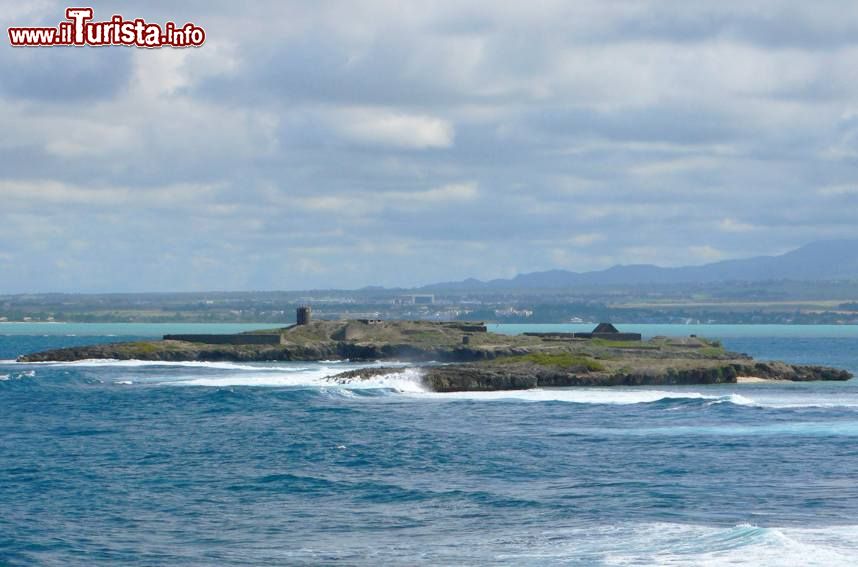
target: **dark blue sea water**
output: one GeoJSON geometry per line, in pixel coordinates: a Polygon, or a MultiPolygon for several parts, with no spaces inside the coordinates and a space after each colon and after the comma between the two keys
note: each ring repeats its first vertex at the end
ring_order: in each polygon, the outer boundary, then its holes
{"type": "MultiPolygon", "coordinates": [[[[68,364],[19,364],[10,360],[23,353],[51,347],[156,335],[164,329],[143,325],[117,327],[0,325],[0,476],[0,565],[281,565],[288,564],[405,565],[474,564],[527,565],[855,565],[858,550],[858,383],[828,383],[547,390],[497,393],[437,394],[424,392],[414,369],[369,383],[340,385],[324,381],[325,374],[357,366],[348,363],[160,364],[103,361],[68,364]]],[[[712,327],[691,331],[722,339],[729,348],[766,358],[837,365],[858,372],[858,330],[851,327],[712,327]]],[[[646,334],[666,334],[664,329],[643,327],[646,334]]]]}

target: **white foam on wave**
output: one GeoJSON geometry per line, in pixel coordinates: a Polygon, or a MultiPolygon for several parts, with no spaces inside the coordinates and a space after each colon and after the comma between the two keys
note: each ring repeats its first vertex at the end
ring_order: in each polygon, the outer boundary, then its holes
{"type": "Polygon", "coordinates": [[[858,408],[858,396],[854,392],[819,392],[798,389],[788,392],[770,392],[758,390],[753,393],[756,405],[769,408],[784,409],[819,408],[858,408]]]}
{"type": "MultiPolygon", "coordinates": [[[[776,409],[833,408],[858,408],[858,396],[852,391],[847,392],[835,391],[823,393],[799,389],[774,393],[755,389],[750,396],[732,391],[721,389],[710,392],[699,391],[658,389],[657,387],[618,387],[572,387],[568,388],[483,392],[466,392],[438,394],[440,399],[461,399],[495,401],[522,401],[545,402],[553,401],[590,404],[616,404],[620,405],[657,402],[663,400],[707,400],[706,405],[731,404],[741,406],[776,409]]],[[[680,410],[678,406],[671,410],[680,410]]]]}
{"type": "Polygon", "coordinates": [[[515,545],[510,551],[494,554],[493,559],[512,564],[565,564],[570,560],[587,564],[626,566],[631,565],[690,565],[710,567],[733,566],[786,566],[837,567],[854,565],[857,549],[854,536],[857,526],[840,526],[808,529],[800,528],[762,527],[747,523],[726,527],[656,523],[640,524],[628,523],[617,525],[592,525],[587,527],[546,530],[529,539],[527,546],[515,545]]]}
{"type": "Polygon", "coordinates": [[[606,437],[685,437],[702,436],[725,437],[766,437],[773,436],[830,437],[834,436],[849,437],[858,436],[858,422],[852,421],[848,422],[840,421],[818,422],[777,423],[756,425],[741,425],[727,422],[720,424],[693,426],[674,425],[657,427],[608,427],[590,428],[584,427],[555,429],[554,434],[606,437]]]}
{"type": "MultiPolygon", "coordinates": [[[[422,386],[419,390],[412,387],[395,387],[396,391],[423,395],[425,399],[490,401],[559,402],[620,405],[656,402],[667,399],[707,400],[707,405],[726,404],[782,409],[813,408],[858,408],[858,396],[838,391],[824,392],[800,390],[786,391],[774,391],[757,388],[752,391],[752,398],[737,392],[722,389],[704,393],[699,391],[660,389],[656,387],[583,387],[484,392],[436,393],[427,392],[422,386]]],[[[182,383],[194,385],[228,386],[237,385],[282,386],[307,386],[319,383],[321,377],[330,376],[351,369],[382,366],[407,369],[409,363],[390,361],[370,363],[357,363],[344,360],[313,362],[269,362],[251,363],[229,362],[120,360],[110,359],[89,359],[80,361],[24,363],[13,360],[2,360],[0,363],[17,367],[26,366],[76,367],[87,368],[118,368],[139,369],[143,371],[172,368],[178,371],[176,376],[156,376],[139,381],[149,383],[182,383]],[[186,376],[188,372],[203,372],[203,375],[186,376]],[[211,375],[204,374],[211,369],[211,375]]],[[[360,385],[356,382],[339,386],[350,390],[360,385]]],[[[324,387],[337,388],[337,383],[324,383],[324,387]]],[[[682,407],[675,406],[666,409],[676,411],[682,407]]],[[[134,371],[135,380],[140,373],[134,371]]],[[[365,384],[374,384],[372,379],[365,384]]]]}
{"type": "MultiPolygon", "coordinates": [[[[434,394],[438,399],[459,400],[546,402],[562,402],[586,404],[607,404],[622,405],[658,402],[664,400],[706,400],[706,405],[732,404],[739,406],[779,409],[822,408],[858,408],[858,397],[849,395],[813,396],[804,391],[798,390],[778,396],[768,395],[755,390],[752,397],[733,392],[723,391],[713,394],[684,390],[662,390],[654,388],[617,386],[604,388],[592,387],[580,387],[480,392],[463,392],[434,394]]],[[[682,410],[679,405],[667,409],[671,411],[682,410]]]]}
{"type": "Polygon", "coordinates": [[[796,565],[833,567],[855,565],[856,549],[854,536],[857,526],[844,526],[808,529],[775,527],[760,527],[747,522],[728,528],[666,524],[649,524],[630,529],[623,546],[606,552],[604,556],[605,563],[609,565],[657,564],[662,565],[696,565],[712,567],[743,565],[791,566],[796,565]]]}
{"type": "MultiPolygon", "coordinates": [[[[733,393],[721,400],[712,403],[719,403],[729,402],[739,405],[744,405],[775,409],[840,408],[858,408],[858,396],[853,392],[834,392],[822,393],[804,389],[797,389],[785,392],[773,392],[761,390],[754,390],[753,399],[739,394],[733,393]]],[[[808,383],[811,387],[813,383],[808,383]]]]}
{"type": "Polygon", "coordinates": [[[132,384],[223,387],[240,386],[299,387],[316,387],[328,390],[384,389],[407,393],[425,392],[419,371],[411,367],[410,363],[395,361],[380,361],[369,363],[355,363],[344,360],[321,362],[238,363],[234,362],[168,361],[100,359],[88,359],[65,362],[15,363],[39,366],[91,368],[96,371],[111,369],[124,369],[135,370],[133,381],[124,376],[111,380],[114,384],[132,384]],[[335,375],[350,370],[382,366],[395,369],[388,374],[364,380],[354,379],[339,381],[330,379],[335,375]]]}
{"type": "Polygon", "coordinates": [[[709,405],[725,403],[731,403],[737,405],[741,405],[750,406],[759,405],[757,401],[739,394],[729,394],[729,395],[720,397],[710,402],[709,401],[709,405]]]}
{"type": "Polygon", "coordinates": [[[313,370],[305,369],[298,371],[289,370],[285,372],[250,372],[234,373],[219,375],[201,376],[172,380],[165,382],[172,385],[224,387],[233,386],[271,386],[275,387],[294,386],[332,385],[323,381],[325,377],[337,373],[328,368],[324,367],[313,370]]]}
{"type": "Polygon", "coordinates": [[[279,373],[275,372],[230,374],[222,376],[205,376],[167,382],[174,385],[219,387],[240,386],[299,387],[315,387],[326,389],[354,390],[359,389],[386,389],[404,393],[415,393],[427,391],[423,385],[421,372],[415,368],[408,368],[367,379],[355,379],[347,381],[332,381],[330,377],[344,370],[341,368],[334,369],[324,366],[316,369],[299,372],[279,373]]]}
{"type": "Polygon", "coordinates": [[[721,403],[728,402],[743,405],[755,404],[754,401],[739,395],[725,396],[704,395],[698,392],[624,388],[620,387],[604,388],[574,387],[559,389],[539,389],[500,391],[439,393],[432,395],[439,399],[460,400],[511,401],[544,402],[554,401],[585,404],[609,404],[624,405],[655,402],[672,399],[679,400],[686,399],[709,400],[713,403],[721,403]]]}
{"type": "Polygon", "coordinates": [[[17,372],[5,374],[0,375],[0,381],[19,380],[25,378],[30,378],[35,377],[35,370],[29,370],[31,371],[17,372]]]}
{"type": "Polygon", "coordinates": [[[409,393],[413,394],[417,393],[426,394],[428,390],[423,381],[423,372],[417,368],[405,368],[399,371],[373,377],[368,379],[349,382],[345,386],[351,389],[373,389],[378,388],[391,389],[403,393],[409,393]]]}

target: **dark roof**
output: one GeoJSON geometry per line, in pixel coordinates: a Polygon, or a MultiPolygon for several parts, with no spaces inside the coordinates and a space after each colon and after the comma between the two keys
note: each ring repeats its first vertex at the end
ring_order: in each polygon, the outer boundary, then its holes
{"type": "Polygon", "coordinates": [[[595,327],[595,329],[591,332],[596,333],[619,333],[618,329],[609,323],[601,323],[595,327]]]}

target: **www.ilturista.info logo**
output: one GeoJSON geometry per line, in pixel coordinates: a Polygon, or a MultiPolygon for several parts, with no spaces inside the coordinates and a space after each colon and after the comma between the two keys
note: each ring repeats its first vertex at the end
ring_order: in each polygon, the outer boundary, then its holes
{"type": "Polygon", "coordinates": [[[8,27],[8,33],[11,45],[16,47],[39,46],[100,46],[117,45],[150,48],[173,47],[199,47],[205,42],[205,31],[191,22],[180,27],[172,22],[167,22],[163,25],[147,22],[143,19],[125,20],[121,15],[113,15],[109,21],[93,22],[93,8],[66,8],[66,21],[61,22],[55,27],[8,27]]]}

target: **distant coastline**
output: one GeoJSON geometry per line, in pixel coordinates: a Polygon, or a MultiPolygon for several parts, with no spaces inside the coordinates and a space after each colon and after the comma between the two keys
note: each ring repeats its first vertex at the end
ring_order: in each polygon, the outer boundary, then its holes
{"type": "MultiPolygon", "coordinates": [[[[89,323],[73,322],[17,322],[0,322],[0,335],[53,335],[161,337],[166,334],[191,332],[224,334],[264,329],[282,329],[282,324],[258,322],[244,323],[161,323],[139,322],[89,323]]],[[[697,334],[701,336],[716,338],[767,336],[780,337],[858,337],[858,325],[812,324],[726,324],[620,323],[623,328],[642,333],[645,338],[661,335],[680,335],[697,334]]],[[[517,334],[525,332],[586,331],[594,326],[590,323],[487,323],[488,330],[502,334],[517,334]]]]}

